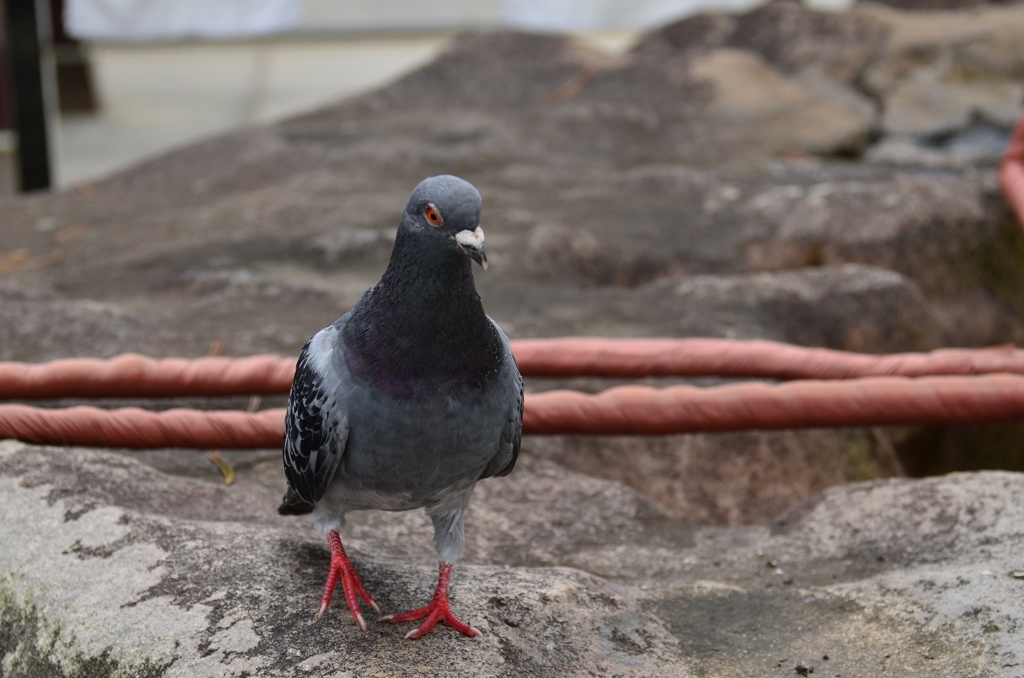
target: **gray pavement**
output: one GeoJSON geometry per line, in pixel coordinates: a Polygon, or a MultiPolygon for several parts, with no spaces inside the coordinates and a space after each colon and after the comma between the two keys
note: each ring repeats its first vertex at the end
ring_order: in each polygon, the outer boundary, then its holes
{"type": "MultiPolygon", "coordinates": [[[[60,121],[56,171],[57,188],[96,180],[179,147],[243,127],[271,123],[379,87],[429,62],[449,44],[451,33],[401,36],[287,38],[230,42],[196,42],[153,44],[96,44],[89,49],[100,106],[95,114],[63,115],[60,121]]],[[[625,51],[637,37],[636,30],[583,33],[577,38],[610,53],[625,51]]],[[[0,138],[0,195],[14,191],[13,157],[9,152],[11,134],[0,138]]]]}
{"type": "Polygon", "coordinates": [[[332,40],[298,40],[142,45],[96,45],[90,51],[101,107],[97,114],[63,116],[60,127],[58,186],[94,180],[170,150],[216,134],[251,125],[272,122],[377,87],[429,61],[448,43],[448,35],[420,37],[332,40]]]}

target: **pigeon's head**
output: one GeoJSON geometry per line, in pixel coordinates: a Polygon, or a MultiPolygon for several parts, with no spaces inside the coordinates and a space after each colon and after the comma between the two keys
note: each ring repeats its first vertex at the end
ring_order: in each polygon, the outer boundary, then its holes
{"type": "Polygon", "coordinates": [[[486,270],[487,260],[484,250],[484,234],[479,224],[482,202],[479,192],[469,183],[452,175],[443,175],[425,179],[413,191],[403,215],[401,227],[414,234],[423,246],[430,246],[466,256],[477,262],[486,270]]]}

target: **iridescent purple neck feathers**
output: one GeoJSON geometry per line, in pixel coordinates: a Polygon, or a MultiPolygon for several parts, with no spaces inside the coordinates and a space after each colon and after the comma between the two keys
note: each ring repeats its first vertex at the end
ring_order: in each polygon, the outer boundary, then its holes
{"type": "Polygon", "coordinates": [[[390,397],[404,400],[444,393],[454,396],[482,389],[499,368],[504,356],[501,338],[485,314],[475,287],[469,258],[423,244],[409,229],[400,228],[390,263],[380,282],[365,293],[341,330],[348,368],[354,376],[382,390],[390,397]]]}

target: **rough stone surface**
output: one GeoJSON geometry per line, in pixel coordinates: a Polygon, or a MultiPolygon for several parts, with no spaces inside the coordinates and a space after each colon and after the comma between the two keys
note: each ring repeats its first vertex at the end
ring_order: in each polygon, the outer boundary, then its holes
{"type": "Polygon", "coordinates": [[[628,484],[674,518],[696,525],[737,526],[763,524],[769,516],[778,516],[794,506],[794,497],[809,497],[826,488],[849,481],[899,475],[904,471],[888,433],[882,429],[858,430],[841,431],[827,430],[769,432],[755,431],[658,437],[611,437],[599,439],[580,436],[527,437],[525,447],[530,454],[555,461],[571,470],[628,484]]]}
{"type": "Polygon", "coordinates": [[[958,85],[931,81],[923,79],[900,83],[887,99],[887,109],[882,122],[885,132],[893,135],[940,136],[968,127],[975,119],[1008,127],[1018,119],[1024,95],[1024,85],[1004,82],[988,83],[973,83],[958,85]]]}
{"type": "MultiPolygon", "coordinates": [[[[419,642],[404,641],[401,628],[373,624],[365,634],[337,606],[318,624],[311,620],[330,558],[326,546],[310,530],[308,518],[281,518],[272,511],[278,495],[256,478],[269,469],[256,470],[231,487],[163,474],[129,458],[99,451],[41,448],[0,442],[0,542],[14,547],[0,550],[0,653],[5,676],[460,675],[785,676],[810,666],[823,675],[1018,675],[1024,651],[1017,613],[1021,582],[1009,573],[1019,568],[1024,477],[1009,473],[961,474],[926,480],[880,481],[831,488],[769,526],[740,529],[696,528],[667,517],[621,485],[598,480],[529,457],[511,478],[482,483],[467,519],[468,552],[455,574],[453,604],[486,635],[472,641],[441,628],[419,642]]],[[[386,611],[418,604],[430,596],[433,575],[428,520],[420,513],[355,515],[345,540],[366,584],[386,611]]]]}
{"type": "Polygon", "coordinates": [[[11,287],[0,287],[0,360],[53,359],[78,355],[107,357],[123,351],[125,346],[144,343],[142,338],[155,333],[144,317],[124,311],[119,305],[88,300],[67,300],[42,289],[21,290],[11,287]]]}
{"type": "Polygon", "coordinates": [[[770,65],[756,52],[730,48],[723,48],[694,59],[689,72],[699,82],[710,84],[715,93],[709,111],[724,134],[733,136],[737,145],[753,147],[769,142],[784,150],[792,149],[825,153],[838,149],[855,148],[863,145],[874,117],[874,106],[870,100],[815,71],[806,71],[793,78],[788,78],[770,65]]]}
{"type": "Polygon", "coordinates": [[[1019,4],[978,8],[970,12],[938,11],[924,14],[899,12],[877,5],[858,5],[857,15],[876,20],[886,27],[889,37],[877,57],[861,71],[859,82],[865,94],[880,103],[879,146],[897,141],[919,151],[896,153],[889,149],[867,154],[869,159],[898,165],[959,167],[996,164],[1008,140],[1008,135],[1024,108],[1024,88],[1020,83],[1024,67],[1024,50],[1018,37],[1024,26],[1024,12],[1019,4]],[[981,123],[984,134],[967,134],[981,123]]]}

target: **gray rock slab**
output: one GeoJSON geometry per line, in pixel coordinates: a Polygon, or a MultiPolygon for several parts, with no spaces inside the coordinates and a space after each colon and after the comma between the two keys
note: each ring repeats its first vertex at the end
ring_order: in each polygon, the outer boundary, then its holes
{"type": "Polygon", "coordinates": [[[891,165],[905,165],[943,169],[963,168],[982,165],[998,166],[1007,148],[1010,135],[1008,130],[985,124],[976,124],[961,130],[938,143],[928,139],[920,139],[909,137],[889,136],[867,149],[863,158],[869,162],[891,165]]]}
{"type": "Polygon", "coordinates": [[[888,97],[882,123],[885,132],[892,135],[939,136],[966,128],[976,119],[1010,128],[1019,117],[1024,96],[1024,85],[1001,81],[959,84],[922,80],[901,82],[888,97]]]}
{"type": "Polygon", "coordinates": [[[718,434],[630,437],[526,436],[523,448],[530,454],[553,461],[574,471],[627,484],[674,518],[696,525],[715,526],[743,526],[760,524],[791,509],[826,488],[846,482],[904,475],[889,433],[882,429],[820,429],[796,431],[741,431],[718,434]]]}
{"type": "MultiPolygon", "coordinates": [[[[1019,598],[1024,582],[1009,573],[1020,569],[1023,476],[1002,472],[962,474],[916,481],[881,481],[832,487],[771,524],[742,528],[695,528],[665,515],[627,488],[530,457],[507,481],[482,483],[467,521],[468,555],[456,570],[452,604],[486,636],[472,641],[441,627],[419,642],[404,641],[402,629],[375,624],[364,634],[337,605],[319,624],[311,621],[330,556],[306,520],[274,515],[275,491],[255,484],[228,487],[164,474],[127,457],[97,450],[32,447],[8,441],[0,444],[0,663],[6,675],[44,676],[445,675],[701,675],[782,676],[813,667],[819,675],[1023,675],[1019,598]]],[[[435,568],[429,561],[429,529],[422,514],[356,514],[344,539],[368,586],[386,611],[421,604],[431,593],[435,568]]]]}
{"type": "Polygon", "coordinates": [[[859,3],[852,13],[862,19],[880,24],[887,37],[861,73],[865,89],[875,95],[885,97],[907,82],[940,82],[952,85],[977,85],[1019,84],[1015,74],[1024,62],[1024,48],[1017,37],[1024,25],[1024,15],[1018,3],[994,4],[969,11],[903,12],[877,4],[859,3]]]}
{"type": "Polygon", "coordinates": [[[124,350],[123,346],[151,344],[155,328],[143,316],[125,311],[120,305],[89,300],[68,300],[45,289],[22,289],[13,285],[0,286],[0,360],[51,359],[81,355],[107,357],[124,350]]]}
{"type": "Polygon", "coordinates": [[[722,48],[693,59],[689,73],[700,83],[708,83],[714,90],[708,113],[716,122],[716,133],[736,145],[758,150],[795,150],[812,153],[827,153],[864,146],[875,116],[875,108],[871,100],[812,69],[790,78],[773,68],[755,51],[722,48]]]}
{"type": "Polygon", "coordinates": [[[851,85],[863,69],[873,62],[878,51],[886,46],[889,34],[884,22],[876,17],[853,12],[839,13],[810,11],[798,3],[769,3],[742,15],[708,13],[687,18],[654,31],[643,37],[634,50],[638,54],[664,57],[671,54],[699,55],[720,48],[739,49],[758,54],[781,73],[798,74],[812,64],[839,82],[851,85]]]}
{"type": "MultiPolygon", "coordinates": [[[[619,587],[578,570],[555,566],[508,568],[504,550],[519,550],[519,560],[551,563],[577,543],[623,532],[615,523],[635,523],[637,508],[645,504],[632,492],[585,479],[558,502],[584,521],[531,528],[522,523],[518,539],[499,539],[510,526],[509,516],[494,514],[509,503],[483,501],[470,519],[476,537],[454,578],[453,605],[486,634],[479,642],[467,641],[442,627],[421,644],[403,640],[404,629],[371,623],[369,633],[361,633],[341,604],[320,623],[312,621],[330,557],[323,542],[310,531],[310,521],[276,517],[269,493],[242,486],[239,490],[165,475],[124,457],[85,450],[32,448],[0,442],[0,545],[0,661],[6,675],[128,676],[355,675],[690,675],[685,661],[670,650],[676,643],[662,623],[619,587]],[[603,499],[607,505],[587,519],[581,507],[598,508],[603,499]]],[[[417,514],[399,514],[396,520],[356,521],[345,541],[365,581],[385,610],[415,607],[429,599],[437,572],[428,555],[430,535],[417,514]]],[[[543,472],[523,474],[551,486],[543,472]]],[[[535,489],[550,497],[550,487],[535,489]]]]}

